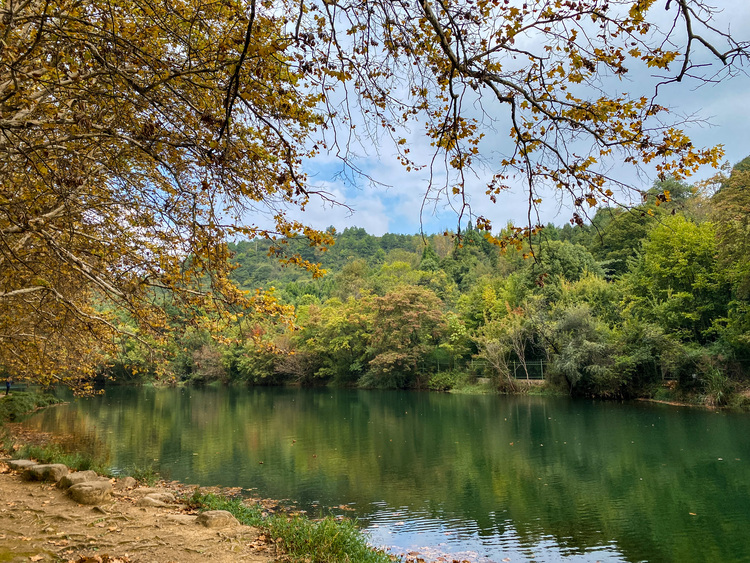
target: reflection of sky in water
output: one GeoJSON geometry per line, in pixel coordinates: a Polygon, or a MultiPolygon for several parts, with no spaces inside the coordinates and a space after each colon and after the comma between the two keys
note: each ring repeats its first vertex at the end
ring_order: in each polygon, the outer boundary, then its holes
{"type": "Polygon", "coordinates": [[[394,509],[382,503],[374,503],[372,515],[361,520],[361,525],[370,538],[370,544],[386,549],[390,553],[412,559],[419,557],[427,561],[451,562],[455,561],[477,563],[529,562],[621,562],[628,561],[619,552],[613,541],[611,546],[603,546],[585,551],[562,548],[555,538],[541,534],[532,541],[524,540],[517,534],[512,522],[501,514],[490,515],[498,524],[494,533],[480,530],[473,521],[451,518],[436,518],[426,513],[414,512],[405,507],[394,509]]]}

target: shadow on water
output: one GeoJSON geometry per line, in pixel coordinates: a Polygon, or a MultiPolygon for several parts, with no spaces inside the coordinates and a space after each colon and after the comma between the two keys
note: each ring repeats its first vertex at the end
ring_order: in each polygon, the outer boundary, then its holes
{"type": "Polygon", "coordinates": [[[376,544],[393,546],[395,550],[458,554],[477,561],[523,560],[702,561],[750,561],[750,465],[750,416],[639,403],[625,404],[588,402],[532,397],[459,396],[430,393],[342,390],[115,388],[105,394],[39,413],[25,423],[34,428],[82,436],[91,447],[102,448],[115,466],[156,464],[173,478],[189,483],[242,487],[268,498],[293,499],[313,514],[333,512],[358,517],[376,544]]]}

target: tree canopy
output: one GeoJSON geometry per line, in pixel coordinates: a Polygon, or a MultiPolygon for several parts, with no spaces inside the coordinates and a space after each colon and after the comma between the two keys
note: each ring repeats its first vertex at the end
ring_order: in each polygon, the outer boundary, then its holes
{"type": "MultiPolygon", "coordinates": [[[[702,0],[606,0],[345,1],[279,0],[171,1],[31,0],[5,3],[0,12],[0,364],[5,369],[47,380],[85,372],[101,359],[91,355],[125,329],[145,340],[168,331],[166,304],[176,302],[195,311],[238,310],[247,306],[281,315],[271,299],[257,298],[254,305],[228,282],[228,239],[304,235],[312,246],[328,243],[331,237],[286,218],[289,206],[304,207],[313,194],[302,169],[305,160],[327,150],[348,161],[357,141],[391,139],[406,170],[429,166],[436,180],[425,193],[425,202],[445,197],[490,236],[492,225],[468,205],[466,175],[477,163],[489,167],[494,176],[486,191],[490,199],[523,177],[530,205],[529,223],[493,240],[501,245],[539,230],[532,216],[542,186],[551,185],[567,193],[577,210],[572,221],[582,223],[586,208],[617,199],[618,180],[607,175],[607,161],[615,157],[634,166],[653,165],[658,173],[681,178],[721,157],[720,148],[696,148],[657,102],[656,92],[622,91],[618,78],[639,67],[660,71],[662,83],[729,74],[747,57],[746,44],[723,31],[725,25],[702,0]],[[411,156],[404,130],[423,123],[436,153],[424,163],[411,156]],[[511,148],[492,155],[481,153],[483,135],[499,127],[510,131],[511,148]],[[658,27],[663,6],[673,21],[658,27]]],[[[285,259],[316,270],[316,265],[293,253],[285,259]]]]}

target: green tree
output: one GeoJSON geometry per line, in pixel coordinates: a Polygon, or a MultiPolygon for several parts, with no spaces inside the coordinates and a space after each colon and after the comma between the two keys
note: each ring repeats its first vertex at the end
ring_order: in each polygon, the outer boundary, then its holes
{"type": "MultiPolygon", "coordinates": [[[[309,247],[330,243],[331,237],[287,218],[288,207],[304,207],[314,191],[303,174],[303,162],[327,149],[344,159],[347,170],[362,170],[353,161],[353,145],[389,139],[405,171],[432,166],[434,182],[426,187],[425,204],[438,197],[488,236],[493,225],[473,211],[465,182],[478,162],[493,176],[485,192],[490,200],[523,177],[530,223],[493,242],[504,247],[538,231],[531,218],[542,197],[540,188],[552,186],[575,206],[573,221],[582,224],[586,210],[616,197],[608,172],[613,159],[638,168],[651,165],[659,175],[681,178],[721,158],[721,148],[696,148],[650,91],[602,92],[603,76],[622,76],[631,70],[657,69],[664,84],[717,76],[709,61],[721,63],[720,76],[747,60],[747,43],[724,32],[716,11],[701,0],[665,1],[675,18],[659,30],[656,0],[507,1],[435,2],[269,0],[265,1],[179,2],[62,0],[9,3],[2,9],[0,87],[0,361],[7,369],[45,382],[93,369],[116,330],[111,310],[125,308],[144,333],[162,337],[169,333],[163,300],[153,299],[157,287],[179,302],[228,315],[235,307],[267,307],[266,315],[277,314],[267,298],[250,303],[227,281],[230,255],[225,241],[238,237],[280,239],[270,250],[286,261],[319,272],[309,247]],[[435,152],[421,161],[410,151],[405,132],[416,125],[423,126],[435,152]],[[483,137],[505,116],[509,124],[509,144],[485,151],[483,137]],[[483,122],[474,108],[494,117],[483,122]]],[[[445,269],[463,289],[475,282],[482,265],[466,269],[460,256],[455,269],[445,269]]],[[[372,241],[353,231],[350,242],[361,251],[374,254],[372,241]]]]}
{"type": "Polygon", "coordinates": [[[609,278],[616,278],[627,271],[630,260],[636,256],[649,231],[664,216],[685,210],[687,203],[694,195],[693,187],[682,181],[671,178],[656,182],[652,188],[642,193],[646,203],[627,209],[600,209],[592,221],[594,231],[589,248],[605,270],[609,278]]]}
{"type": "Polygon", "coordinates": [[[526,371],[527,348],[533,337],[533,329],[531,320],[523,308],[511,308],[506,302],[507,314],[490,320],[477,331],[475,338],[477,346],[477,357],[487,363],[487,372],[493,380],[497,388],[503,391],[510,391],[514,392],[518,390],[516,365],[520,363],[522,369],[526,371]]]}
{"type": "Polygon", "coordinates": [[[719,259],[731,278],[737,298],[750,301],[750,156],[733,167],[730,175],[722,179],[720,188],[711,199],[712,216],[718,238],[719,259]]]}
{"type": "Polygon", "coordinates": [[[359,299],[349,298],[345,303],[335,298],[329,300],[321,307],[313,305],[303,309],[297,317],[304,327],[295,338],[298,343],[296,350],[313,354],[317,357],[317,369],[313,375],[318,381],[331,382],[341,385],[351,385],[357,382],[364,374],[372,354],[369,347],[374,322],[373,301],[371,295],[365,295],[359,299]]]}
{"type": "Polygon", "coordinates": [[[554,321],[550,331],[554,342],[554,353],[549,371],[551,381],[562,381],[572,395],[605,397],[620,396],[620,388],[623,381],[622,376],[615,369],[615,349],[613,345],[610,328],[593,314],[590,306],[586,303],[557,308],[552,314],[554,321]]]}
{"type": "MultiPolygon", "coordinates": [[[[720,177],[720,188],[710,200],[711,214],[718,238],[718,256],[720,264],[726,273],[732,286],[732,296],[728,304],[727,326],[722,336],[729,347],[731,355],[743,360],[750,357],[750,156],[733,167],[729,176],[720,177]]],[[[747,366],[738,366],[739,370],[747,372],[747,366]]]]}
{"type": "Polygon", "coordinates": [[[641,257],[627,278],[625,300],[639,317],[656,323],[669,333],[673,333],[682,339],[705,343],[716,339],[720,326],[727,313],[726,305],[729,297],[729,286],[717,259],[716,232],[712,223],[706,222],[698,225],[677,214],[663,219],[662,224],[652,230],[643,245],[641,257]]]}
{"type": "Polygon", "coordinates": [[[537,285],[556,299],[560,285],[566,281],[573,282],[589,274],[603,276],[604,272],[590,252],[583,246],[562,241],[552,241],[542,242],[535,251],[534,259],[529,261],[525,268],[529,285],[537,285]]]}
{"type": "Polygon", "coordinates": [[[429,353],[437,347],[445,335],[446,324],[440,299],[431,291],[417,286],[404,286],[381,297],[376,297],[373,302],[373,330],[370,345],[373,357],[369,364],[369,371],[363,382],[368,386],[405,388],[420,385],[425,372],[421,364],[429,353]]]}

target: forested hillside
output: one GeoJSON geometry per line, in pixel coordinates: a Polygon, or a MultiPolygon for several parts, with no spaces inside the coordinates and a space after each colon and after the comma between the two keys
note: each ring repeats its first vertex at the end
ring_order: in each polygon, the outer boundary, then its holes
{"type": "MultiPolygon", "coordinates": [[[[218,341],[209,337],[211,318],[188,329],[183,341],[175,343],[171,368],[175,378],[197,382],[216,380],[256,384],[349,385],[373,387],[450,389],[486,376],[499,391],[516,391],[518,378],[544,377],[550,386],[576,395],[615,398],[653,395],[664,382],[714,403],[724,403],[750,372],[750,222],[748,218],[750,157],[713,183],[698,188],[672,180],[660,183],[644,194],[645,203],[630,209],[599,209],[588,223],[545,226],[526,243],[502,251],[472,226],[460,234],[371,236],[362,229],[329,230],[336,243],[323,253],[295,238],[283,241],[287,252],[298,253],[301,259],[320,263],[327,273],[316,279],[306,270],[280,264],[266,241],[254,240],[229,244],[236,267],[231,276],[241,289],[271,291],[287,308],[287,324],[239,312],[218,341]]],[[[133,373],[123,362],[117,362],[123,373],[133,373]]],[[[138,356],[137,349],[130,349],[130,360],[138,356]]]]}

